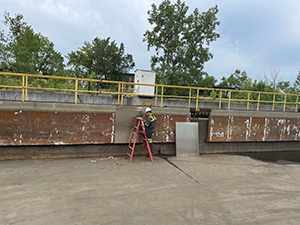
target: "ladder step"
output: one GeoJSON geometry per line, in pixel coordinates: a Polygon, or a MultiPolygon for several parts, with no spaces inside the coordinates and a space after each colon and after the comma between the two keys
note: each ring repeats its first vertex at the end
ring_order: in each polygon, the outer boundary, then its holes
{"type": "Polygon", "coordinates": [[[133,149],[133,147],[129,146],[130,149],[133,149]]]}
{"type": "Polygon", "coordinates": [[[126,154],[131,157],[131,154],[129,153],[126,154]]]}

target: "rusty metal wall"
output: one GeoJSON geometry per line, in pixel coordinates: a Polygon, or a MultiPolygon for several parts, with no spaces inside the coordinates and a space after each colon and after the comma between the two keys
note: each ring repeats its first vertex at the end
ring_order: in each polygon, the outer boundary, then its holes
{"type": "Polygon", "coordinates": [[[153,141],[156,142],[175,142],[176,132],[176,122],[188,122],[190,121],[190,117],[186,115],[185,116],[181,115],[174,115],[166,113],[167,114],[159,115],[155,115],[157,119],[157,123],[153,137],[153,141]]]}
{"type": "Polygon", "coordinates": [[[241,111],[237,112],[225,112],[221,110],[218,112],[216,111],[212,112],[209,118],[207,140],[210,142],[245,142],[258,141],[262,142],[267,141],[300,141],[300,117],[298,113],[263,113],[251,112],[246,113],[241,111]]]}
{"type": "MultiPolygon", "coordinates": [[[[0,145],[53,145],[76,144],[89,144],[93,143],[98,144],[128,143],[129,138],[137,115],[141,115],[144,110],[144,107],[121,106],[123,107],[81,105],[74,105],[55,103],[13,103],[11,104],[0,102],[0,145]]],[[[189,109],[153,108],[153,112],[158,120],[153,139],[154,142],[170,143],[175,142],[175,126],[176,122],[190,122],[189,109]]]]}
{"type": "Polygon", "coordinates": [[[64,112],[60,113],[46,112],[28,112],[20,111],[16,112],[6,111],[0,111],[0,124],[1,128],[0,133],[0,145],[37,145],[76,144],[99,143],[114,143],[114,133],[113,129],[114,125],[114,113],[68,113],[64,112]]]}

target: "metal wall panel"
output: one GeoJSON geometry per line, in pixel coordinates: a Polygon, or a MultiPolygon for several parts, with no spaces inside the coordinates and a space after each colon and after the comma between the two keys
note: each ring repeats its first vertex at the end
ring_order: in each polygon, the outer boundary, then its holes
{"type": "MultiPolygon", "coordinates": [[[[115,143],[128,143],[137,116],[141,116],[143,114],[142,112],[143,108],[141,107],[118,106],[116,109],[116,114],[115,139],[115,143]]],[[[140,142],[140,137],[138,137],[137,141],[140,142]]]]}
{"type": "Polygon", "coordinates": [[[198,123],[194,123],[190,122],[191,123],[185,122],[176,122],[176,156],[179,157],[194,157],[199,156],[199,142],[198,127],[198,123]]]}
{"type": "Polygon", "coordinates": [[[282,118],[259,117],[258,118],[250,116],[251,117],[245,117],[236,115],[234,116],[214,116],[210,116],[209,120],[208,135],[208,142],[237,142],[260,141],[300,141],[300,118],[288,118],[280,117],[282,118]]]}
{"type": "Polygon", "coordinates": [[[114,143],[114,128],[115,113],[70,113],[62,112],[64,113],[56,112],[25,112],[21,111],[0,111],[0,145],[41,145],[48,144],[52,145],[63,144],[76,144],[99,143],[114,143]]]}

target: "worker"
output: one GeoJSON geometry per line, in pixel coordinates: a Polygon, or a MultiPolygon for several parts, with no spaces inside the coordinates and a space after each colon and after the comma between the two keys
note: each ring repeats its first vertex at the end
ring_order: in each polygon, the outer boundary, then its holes
{"type": "Polygon", "coordinates": [[[157,121],[156,117],[152,114],[152,112],[151,108],[147,107],[145,111],[148,117],[146,121],[145,122],[146,135],[149,143],[150,149],[153,156],[153,145],[152,136],[154,132],[154,131],[157,121]]]}

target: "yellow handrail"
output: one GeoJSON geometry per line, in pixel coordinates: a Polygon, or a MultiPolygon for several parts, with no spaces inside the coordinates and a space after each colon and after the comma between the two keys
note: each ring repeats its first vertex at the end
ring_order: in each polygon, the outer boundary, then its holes
{"type": "Polygon", "coordinates": [[[125,96],[150,96],[154,98],[155,107],[158,105],[158,98],[160,98],[160,107],[163,107],[164,98],[188,99],[188,107],[192,107],[193,103],[197,111],[198,110],[199,100],[218,101],[220,110],[222,107],[222,102],[227,102],[228,106],[227,109],[230,110],[231,104],[233,102],[246,102],[248,111],[251,103],[256,103],[257,111],[259,111],[260,105],[261,103],[270,104],[273,112],[275,109],[275,105],[279,105],[283,107],[282,111],[285,111],[287,107],[294,106],[296,113],[298,109],[299,99],[299,95],[295,94],[290,94],[270,92],[261,92],[242,90],[237,90],[217,88],[194,87],[173,85],[151,84],[132,83],[121,81],[113,81],[71,77],[53,76],[4,72],[0,72],[0,77],[18,77],[22,79],[13,84],[10,83],[6,84],[0,83],[0,89],[22,89],[22,102],[28,101],[28,89],[33,90],[57,91],[69,92],[74,93],[74,103],[77,104],[78,100],[78,94],[82,93],[113,94],[118,96],[117,105],[123,105],[125,96]],[[38,79],[55,80],[62,80],[66,81],[68,85],[73,87],[45,87],[35,86],[33,81],[38,79]],[[148,86],[155,87],[155,94],[149,95],[144,95],[130,92],[132,85],[135,89],[138,86],[148,86]],[[113,90],[108,89],[100,90],[88,90],[82,89],[83,85],[85,82],[102,84],[108,86],[114,86],[113,90]],[[171,95],[167,93],[169,89],[185,91],[186,95],[171,95]],[[201,96],[200,91],[214,92],[215,97],[207,96],[201,96]],[[288,98],[293,100],[289,101],[288,102],[288,98]]]}

